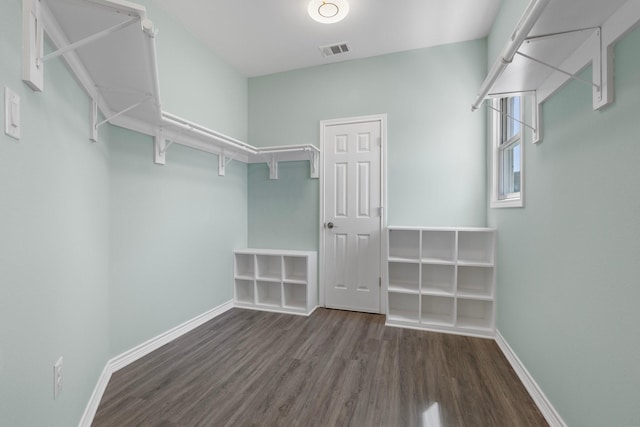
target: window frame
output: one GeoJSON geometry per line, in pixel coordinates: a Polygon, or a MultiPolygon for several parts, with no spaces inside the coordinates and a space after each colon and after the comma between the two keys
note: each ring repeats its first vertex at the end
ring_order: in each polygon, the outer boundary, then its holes
{"type": "Polygon", "coordinates": [[[521,122],[523,121],[525,106],[525,97],[520,94],[514,94],[511,96],[491,99],[493,109],[492,120],[492,173],[491,208],[503,208],[524,207],[524,165],[525,137],[524,126],[520,124],[518,133],[506,138],[509,133],[509,124],[514,121],[510,119],[503,113],[513,116],[521,122]],[[506,152],[519,144],[520,147],[519,153],[520,175],[520,185],[519,192],[505,194],[502,189],[505,187],[504,176],[504,163],[503,159],[506,152]],[[509,108],[509,100],[515,97],[520,97],[520,106],[519,117],[513,115],[509,108]]]}

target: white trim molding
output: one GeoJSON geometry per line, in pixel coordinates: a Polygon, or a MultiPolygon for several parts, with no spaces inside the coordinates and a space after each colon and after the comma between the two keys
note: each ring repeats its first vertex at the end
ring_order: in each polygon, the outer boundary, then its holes
{"type": "Polygon", "coordinates": [[[495,340],[501,350],[509,362],[544,417],[551,427],[567,427],[567,425],[529,372],[505,339],[497,329],[496,331],[495,340]]]}
{"type": "Polygon", "coordinates": [[[79,423],[79,427],[90,427],[92,423],[101,400],[112,374],[152,352],[218,316],[233,308],[233,301],[230,300],[171,329],[113,358],[108,361],[100,376],[79,423]]]}

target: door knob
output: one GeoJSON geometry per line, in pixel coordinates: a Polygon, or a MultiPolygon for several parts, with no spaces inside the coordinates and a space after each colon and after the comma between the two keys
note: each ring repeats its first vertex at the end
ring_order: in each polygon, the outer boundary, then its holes
{"type": "Polygon", "coordinates": [[[333,222],[328,222],[326,225],[327,228],[329,229],[333,229],[334,227],[334,226],[333,222]]]}

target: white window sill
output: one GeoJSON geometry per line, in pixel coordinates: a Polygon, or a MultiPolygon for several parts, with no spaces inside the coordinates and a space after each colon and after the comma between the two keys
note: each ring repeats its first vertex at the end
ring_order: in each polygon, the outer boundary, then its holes
{"type": "Polygon", "coordinates": [[[520,208],[524,206],[523,200],[520,196],[519,198],[513,198],[498,200],[492,200],[490,206],[492,208],[520,208]]]}

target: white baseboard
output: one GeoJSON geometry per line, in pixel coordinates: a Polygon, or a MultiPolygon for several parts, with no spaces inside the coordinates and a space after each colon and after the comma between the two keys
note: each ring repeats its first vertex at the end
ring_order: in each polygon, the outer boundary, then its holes
{"type": "Polygon", "coordinates": [[[164,345],[170,342],[214,318],[233,308],[233,301],[228,301],[165,332],[113,358],[108,361],[100,376],[82,417],[79,423],[79,427],[90,427],[92,423],[105,390],[112,374],[117,371],[141,358],[164,345]]]}
{"type": "Polygon", "coordinates": [[[534,379],[498,330],[496,330],[496,342],[511,365],[548,423],[552,427],[567,427],[567,425],[553,406],[540,387],[534,379]]]}

